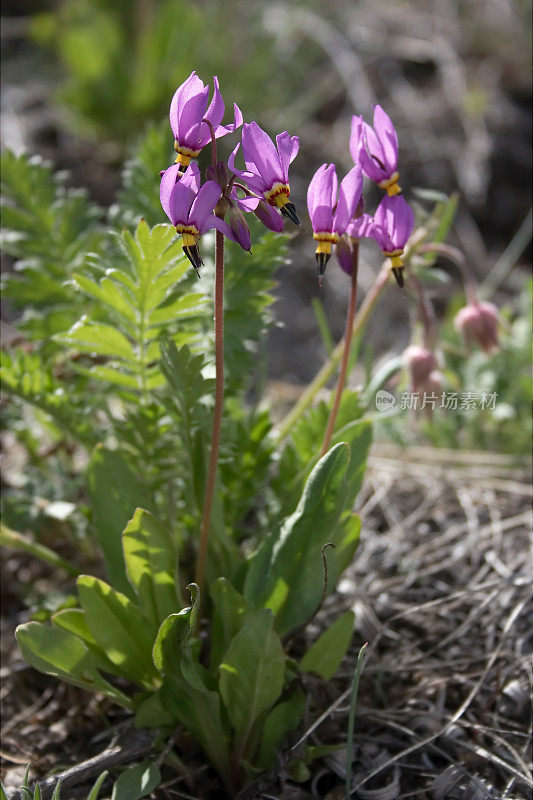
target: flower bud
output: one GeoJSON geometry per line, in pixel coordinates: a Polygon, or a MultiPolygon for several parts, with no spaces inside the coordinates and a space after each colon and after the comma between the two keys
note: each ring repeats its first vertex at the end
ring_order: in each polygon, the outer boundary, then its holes
{"type": "Polygon", "coordinates": [[[463,337],[467,345],[478,344],[487,354],[498,350],[498,341],[497,332],[499,320],[498,308],[490,302],[482,302],[477,304],[469,304],[461,309],[457,314],[454,320],[454,326],[463,337]]]}
{"type": "Polygon", "coordinates": [[[234,235],[235,239],[242,248],[247,251],[251,251],[251,239],[249,229],[243,214],[234,204],[231,204],[226,216],[226,220],[234,235]]]}
{"type": "Polygon", "coordinates": [[[434,391],[427,388],[430,377],[435,371],[438,375],[433,375],[433,379],[437,380],[439,373],[437,370],[437,360],[434,354],[428,348],[417,345],[411,345],[404,351],[403,358],[405,364],[409,370],[411,381],[411,392],[434,391]]]}
{"type": "Polygon", "coordinates": [[[217,162],[215,166],[211,165],[208,166],[205,171],[206,181],[213,180],[221,187],[223,193],[229,185],[229,174],[227,166],[224,162],[217,162]]]}

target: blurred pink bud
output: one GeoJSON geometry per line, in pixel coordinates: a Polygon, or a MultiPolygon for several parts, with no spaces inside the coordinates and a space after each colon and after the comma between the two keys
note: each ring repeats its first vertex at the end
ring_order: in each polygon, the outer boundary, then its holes
{"type": "Polygon", "coordinates": [[[433,388],[429,388],[430,381],[437,381],[440,374],[437,369],[437,360],[433,352],[424,346],[415,345],[411,345],[404,351],[403,358],[404,362],[409,370],[411,381],[411,392],[427,392],[434,391],[433,388]]]}
{"type": "Polygon", "coordinates": [[[457,314],[454,320],[454,326],[463,337],[467,345],[478,344],[487,354],[498,350],[498,338],[497,334],[499,321],[499,315],[497,307],[489,302],[483,302],[476,304],[470,304],[462,308],[457,314]]]}

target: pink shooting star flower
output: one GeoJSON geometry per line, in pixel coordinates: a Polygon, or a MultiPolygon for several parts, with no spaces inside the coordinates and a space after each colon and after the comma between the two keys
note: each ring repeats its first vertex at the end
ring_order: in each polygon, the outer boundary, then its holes
{"type": "Polygon", "coordinates": [[[352,116],[350,151],[354,162],[360,164],[366,177],[373,181],[381,188],[385,189],[390,197],[401,193],[401,188],[398,183],[399,178],[398,167],[398,155],[399,149],[397,133],[392,122],[380,105],[375,105],[374,112],[374,128],[364,122],[362,117],[352,116]]]}
{"type": "Polygon", "coordinates": [[[209,125],[202,120],[207,119],[213,127],[216,139],[236,130],[243,122],[242,114],[238,106],[234,103],[234,123],[225,126],[221,124],[225,110],[225,105],[220,92],[218,78],[213,76],[214,88],[212,100],[208,107],[209,86],[205,86],[194,70],[186,81],[179,86],[172,99],[170,107],[170,123],[175,139],[175,148],[177,155],[175,163],[187,167],[191,159],[197,157],[201,151],[211,140],[211,131],[209,125]]]}
{"type": "MultiPolygon", "coordinates": [[[[300,224],[294,205],[290,200],[290,188],[288,175],[289,167],[299,151],[299,140],[297,136],[291,137],[286,131],[276,136],[276,147],[265,131],[260,128],[255,121],[243,124],[242,141],[242,149],[246,170],[239,170],[235,165],[235,157],[240,145],[235,148],[228,160],[228,165],[238,178],[244,181],[251,190],[262,198],[271,206],[280,210],[282,214],[290,219],[296,224],[300,224]]],[[[263,216],[267,218],[262,207],[263,216]]]]}
{"type": "Polygon", "coordinates": [[[499,315],[497,307],[491,302],[475,302],[464,307],[455,315],[454,326],[462,335],[467,345],[478,344],[485,352],[490,353],[498,351],[498,335],[499,315]]]}
{"type": "Polygon", "coordinates": [[[342,181],[338,190],[338,182],[334,164],[323,164],[316,172],[311,181],[307,192],[308,209],[313,229],[313,238],[318,242],[315,254],[317,265],[317,272],[320,279],[323,275],[331,254],[332,246],[337,243],[345,232],[354,216],[361,197],[363,179],[361,169],[359,165],[354,166],[342,181]]]}
{"type": "Polygon", "coordinates": [[[391,269],[400,288],[404,286],[403,272],[404,266],[402,258],[405,246],[414,228],[414,212],[402,196],[385,196],[378,207],[372,222],[366,225],[366,231],[365,235],[374,239],[384,253],[390,260],[391,269]]]}
{"type": "Polygon", "coordinates": [[[229,238],[235,240],[233,233],[226,223],[212,213],[221,195],[221,186],[214,181],[208,181],[200,187],[200,173],[197,164],[193,161],[182,176],[178,165],[173,165],[165,171],[161,179],[160,190],[160,198],[163,209],[178,233],[183,235],[182,244],[183,250],[196,270],[203,264],[198,247],[200,236],[212,228],[216,228],[229,238]]]}

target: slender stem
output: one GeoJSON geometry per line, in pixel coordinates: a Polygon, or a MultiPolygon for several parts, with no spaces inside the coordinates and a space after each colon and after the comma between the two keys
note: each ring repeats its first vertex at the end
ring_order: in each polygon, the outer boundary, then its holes
{"type": "MultiPolygon", "coordinates": [[[[277,431],[277,438],[278,442],[284,439],[289,433],[293,426],[311,404],[319,391],[325,386],[332,376],[338,364],[341,360],[344,347],[344,338],[335,348],[330,358],[322,367],[291,410],[282,421],[277,431]]],[[[364,327],[371,312],[389,280],[390,271],[387,259],[383,265],[373,285],[367,294],[354,320],[352,332],[353,336],[357,335],[364,327]]]]}
{"type": "Polygon", "coordinates": [[[325,432],[321,452],[321,456],[325,455],[329,448],[335,425],[346,380],[349,358],[350,349],[353,337],[354,322],[357,298],[358,251],[358,244],[356,243],[353,251],[350,298],[343,343],[343,349],[339,375],[333,402],[325,432]]]}
{"type": "Polygon", "coordinates": [[[215,243],[215,360],[216,373],[215,400],[212,438],[200,533],[200,541],[196,572],[196,580],[201,596],[203,588],[210,527],[212,506],[215,488],[222,420],[224,388],[224,352],[223,329],[223,300],[224,278],[224,241],[223,234],[217,229],[215,243]]]}
{"type": "Polygon", "coordinates": [[[450,245],[439,243],[428,243],[418,248],[418,253],[437,253],[445,256],[457,266],[461,274],[468,302],[474,305],[478,304],[476,284],[463,252],[457,248],[450,245]]]}

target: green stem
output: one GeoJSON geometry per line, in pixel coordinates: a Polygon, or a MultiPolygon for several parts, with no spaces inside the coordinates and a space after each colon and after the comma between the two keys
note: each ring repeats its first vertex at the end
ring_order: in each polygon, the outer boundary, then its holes
{"type": "Polygon", "coordinates": [[[365,643],[361,648],[358,655],[354,676],[349,714],[346,751],[346,800],[350,800],[352,792],[352,764],[353,742],[355,714],[356,701],[358,692],[359,681],[362,669],[365,651],[368,643],[365,643]]]}
{"type": "Polygon", "coordinates": [[[321,457],[325,455],[329,448],[335,425],[345,384],[348,367],[350,348],[353,337],[354,321],[356,309],[357,297],[358,253],[358,244],[355,244],[353,249],[351,283],[351,288],[349,306],[347,315],[339,375],[336,389],[322,444],[321,457]]]}
{"type": "MultiPolygon", "coordinates": [[[[344,347],[344,338],[335,348],[330,358],[322,367],[291,410],[282,421],[277,430],[277,442],[282,441],[290,432],[293,426],[311,404],[317,394],[327,383],[333,375],[338,364],[341,360],[344,347]]],[[[388,262],[385,262],[377,276],[373,285],[362,303],[353,323],[352,337],[357,335],[364,327],[372,310],[388,282],[390,273],[388,262]]]]}
{"type": "Polygon", "coordinates": [[[72,576],[77,576],[81,574],[79,570],[49,548],[41,544],[30,540],[18,532],[12,530],[4,525],[0,525],[0,545],[8,547],[25,552],[49,564],[54,567],[62,569],[72,576]]]}

